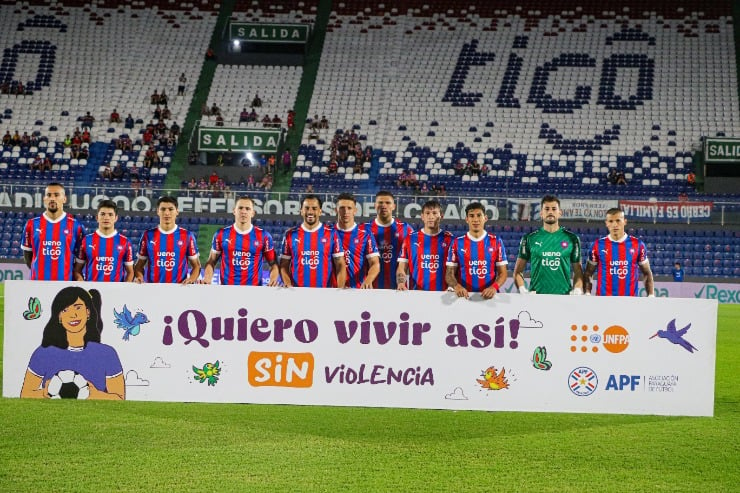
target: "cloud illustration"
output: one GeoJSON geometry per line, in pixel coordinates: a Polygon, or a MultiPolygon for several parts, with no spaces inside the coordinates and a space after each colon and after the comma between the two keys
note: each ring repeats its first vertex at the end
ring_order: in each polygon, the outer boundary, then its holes
{"type": "Polygon", "coordinates": [[[532,318],[528,311],[523,311],[518,314],[518,319],[520,323],[520,327],[525,328],[543,328],[543,323],[532,318]]]}
{"type": "Polygon", "coordinates": [[[153,363],[150,366],[150,368],[170,368],[171,365],[163,360],[163,358],[159,356],[156,356],[153,363]]]}
{"type": "Polygon", "coordinates": [[[149,381],[144,379],[139,378],[137,370],[129,370],[125,376],[125,382],[126,386],[149,386],[149,381]]]}
{"type": "Polygon", "coordinates": [[[456,387],[453,391],[452,393],[448,394],[445,395],[445,399],[450,400],[468,400],[468,397],[464,395],[463,389],[460,387],[456,387]]]}

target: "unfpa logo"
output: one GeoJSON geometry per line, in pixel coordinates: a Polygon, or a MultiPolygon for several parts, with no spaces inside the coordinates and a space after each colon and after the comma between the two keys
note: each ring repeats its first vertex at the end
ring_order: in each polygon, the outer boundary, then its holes
{"type": "Polygon", "coordinates": [[[624,327],[617,325],[610,326],[602,332],[597,324],[592,326],[584,324],[580,326],[573,324],[571,327],[571,342],[570,351],[575,353],[576,351],[597,353],[602,348],[611,353],[620,353],[627,349],[629,345],[630,337],[629,332],[624,327]]]}

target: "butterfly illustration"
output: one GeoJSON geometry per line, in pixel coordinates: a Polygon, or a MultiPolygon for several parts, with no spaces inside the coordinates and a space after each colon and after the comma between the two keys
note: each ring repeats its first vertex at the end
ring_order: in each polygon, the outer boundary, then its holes
{"type": "Polygon", "coordinates": [[[545,346],[540,346],[535,349],[533,356],[532,361],[534,368],[547,371],[552,367],[552,363],[547,360],[547,352],[545,346]]]}
{"type": "Polygon", "coordinates": [[[30,297],[28,301],[28,309],[23,312],[23,318],[26,320],[34,320],[40,317],[42,312],[40,300],[35,297],[30,297]]]}

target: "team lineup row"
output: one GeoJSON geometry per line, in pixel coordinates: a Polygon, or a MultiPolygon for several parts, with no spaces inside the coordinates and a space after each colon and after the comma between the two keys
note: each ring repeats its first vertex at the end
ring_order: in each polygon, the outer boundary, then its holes
{"type": "MultiPolygon", "coordinates": [[[[133,244],[114,228],[118,218],[116,203],[107,199],[99,204],[97,213],[98,229],[87,235],[80,221],[65,213],[66,194],[63,186],[53,182],[44,189],[44,213],[28,221],[23,233],[22,248],[33,279],[152,283],[211,284],[217,272],[220,284],[239,285],[262,285],[263,265],[269,268],[268,286],[306,287],[454,291],[460,298],[476,292],[486,299],[493,298],[508,276],[506,250],[499,236],[486,230],[487,218],[483,204],[473,202],[464,209],[468,232],[456,238],[441,227],[442,207],[435,199],[422,205],[422,228],[417,231],[394,218],[395,198],[389,191],[377,192],[375,202],[376,218],[364,224],[356,224],[357,203],[353,195],[341,192],[336,199],[336,224],[321,223],[321,198],[311,194],[304,196],[301,205],[302,223],[286,231],[279,252],[270,233],[252,223],[255,213],[253,200],[245,196],[234,201],[234,223],[216,231],[202,275],[195,234],[177,225],[177,199],[165,196],[156,201],[159,226],[145,231],[139,242],[135,264],[133,244]]],[[[513,281],[521,293],[592,295],[592,275],[597,274],[594,294],[609,296],[638,296],[638,280],[642,273],[647,296],[653,296],[653,278],[644,242],[625,232],[626,218],[617,207],[606,212],[607,235],[595,241],[589,252],[585,270],[581,264],[581,249],[579,237],[559,224],[562,213],[557,196],[545,195],[541,202],[542,227],[521,237],[513,281]],[[524,272],[530,263],[530,288],[525,285],[524,272]]]]}

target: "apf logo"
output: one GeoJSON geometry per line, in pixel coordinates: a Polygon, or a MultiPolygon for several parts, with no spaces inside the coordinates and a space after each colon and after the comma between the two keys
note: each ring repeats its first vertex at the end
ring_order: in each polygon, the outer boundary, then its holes
{"type": "Polygon", "coordinates": [[[626,390],[635,391],[640,384],[641,379],[641,375],[627,375],[623,374],[617,375],[611,374],[608,379],[605,390],[621,391],[626,390]]]}
{"type": "Polygon", "coordinates": [[[308,388],[312,386],[315,363],[313,353],[254,352],[250,352],[248,356],[248,381],[251,386],[256,387],[268,386],[279,387],[308,388]]]}
{"type": "Polygon", "coordinates": [[[595,372],[591,368],[585,367],[578,367],[570,372],[568,379],[568,386],[572,393],[580,397],[585,397],[589,396],[595,392],[598,386],[598,378],[595,372]]]}
{"type": "Polygon", "coordinates": [[[590,351],[596,354],[600,349],[600,345],[609,352],[614,353],[620,353],[626,350],[629,345],[630,339],[630,335],[626,328],[619,325],[613,325],[609,327],[601,333],[599,325],[594,325],[590,327],[586,324],[579,326],[574,323],[571,327],[571,334],[570,338],[571,342],[570,351],[575,352],[579,350],[582,352],[590,351]],[[578,334],[580,328],[581,335],[578,334]],[[578,345],[580,340],[580,348],[578,345]]]}

